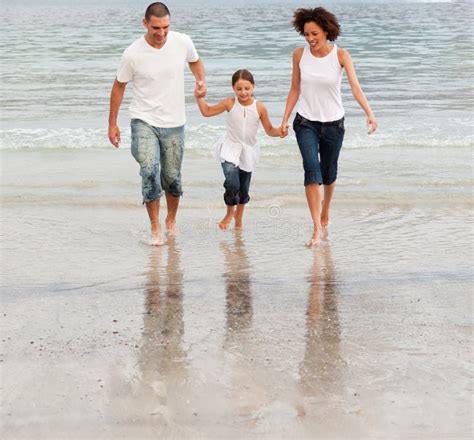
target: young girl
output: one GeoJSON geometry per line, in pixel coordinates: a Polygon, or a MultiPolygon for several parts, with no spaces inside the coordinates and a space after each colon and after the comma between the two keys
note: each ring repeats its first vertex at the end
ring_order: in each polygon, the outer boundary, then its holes
{"type": "Polygon", "coordinates": [[[245,205],[250,201],[249,188],[252,173],[258,160],[257,132],[260,121],[261,121],[267,135],[275,137],[284,137],[283,129],[273,127],[269,118],[267,109],[261,102],[256,100],[253,95],[255,84],[254,78],[248,70],[242,69],[234,73],[232,77],[232,87],[235,93],[235,97],[225,99],[215,105],[208,105],[204,98],[196,96],[197,102],[202,115],[206,117],[215,116],[227,110],[226,133],[222,141],[217,144],[217,154],[223,168],[225,179],[224,186],[225,190],[224,199],[227,209],[226,215],[219,223],[219,229],[226,230],[234,218],[236,229],[241,229],[243,225],[243,216],[245,205]]]}

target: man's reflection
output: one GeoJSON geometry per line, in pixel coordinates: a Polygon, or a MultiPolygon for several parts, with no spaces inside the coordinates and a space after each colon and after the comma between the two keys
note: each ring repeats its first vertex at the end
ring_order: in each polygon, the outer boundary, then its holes
{"type": "Polygon", "coordinates": [[[340,354],[340,325],[337,307],[338,285],[335,268],[332,258],[330,244],[328,243],[314,253],[313,262],[311,270],[306,322],[305,349],[305,355],[300,367],[300,375],[304,394],[312,396],[333,394],[342,387],[340,383],[342,362],[340,354]]]}
{"type": "Polygon", "coordinates": [[[184,321],[183,316],[183,274],[181,268],[179,251],[174,238],[168,238],[168,251],[165,269],[163,271],[163,260],[165,247],[154,247],[151,252],[145,291],[146,297],[145,302],[144,325],[140,350],[139,362],[142,373],[143,385],[151,387],[156,399],[155,404],[158,408],[162,405],[166,406],[168,412],[173,404],[173,400],[180,399],[180,390],[186,381],[186,353],[183,348],[184,321]]]}

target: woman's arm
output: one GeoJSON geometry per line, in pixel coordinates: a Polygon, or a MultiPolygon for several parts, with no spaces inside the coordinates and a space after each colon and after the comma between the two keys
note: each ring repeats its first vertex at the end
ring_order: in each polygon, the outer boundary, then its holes
{"type": "Polygon", "coordinates": [[[210,105],[206,102],[204,98],[200,97],[196,97],[197,104],[199,108],[202,115],[208,117],[214,116],[222,113],[225,111],[230,111],[232,107],[233,102],[234,102],[232,98],[227,98],[218,103],[214,105],[210,105]]]}
{"type": "Polygon", "coordinates": [[[377,121],[375,117],[367,99],[359,83],[351,57],[348,51],[342,48],[338,48],[338,58],[341,65],[344,68],[354,97],[361,107],[365,112],[367,116],[367,122],[370,127],[369,135],[377,130],[377,121]]]}
{"type": "Polygon", "coordinates": [[[257,110],[259,114],[262,125],[265,131],[268,136],[277,137],[284,137],[282,127],[273,127],[269,117],[268,112],[264,104],[257,100],[257,110]]]}
{"type": "Polygon", "coordinates": [[[302,48],[296,48],[293,53],[293,60],[292,77],[290,90],[288,94],[284,115],[282,121],[281,128],[286,136],[288,133],[288,121],[295,106],[298,100],[300,93],[300,84],[301,76],[300,72],[299,63],[302,57],[304,49],[302,48]]]}

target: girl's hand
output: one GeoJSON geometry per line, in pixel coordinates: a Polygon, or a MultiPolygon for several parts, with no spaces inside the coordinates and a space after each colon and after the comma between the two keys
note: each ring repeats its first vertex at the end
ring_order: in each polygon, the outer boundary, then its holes
{"type": "Polygon", "coordinates": [[[367,118],[368,133],[369,135],[374,133],[376,130],[378,126],[377,120],[376,120],[375,116],[371,115],[367,118]]]}

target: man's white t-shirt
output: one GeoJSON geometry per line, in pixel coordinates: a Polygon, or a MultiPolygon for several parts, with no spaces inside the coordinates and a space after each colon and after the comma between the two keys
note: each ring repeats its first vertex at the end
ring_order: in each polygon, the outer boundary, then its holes
{"type": "Polygon", "coordinates": [[[124,83],[133,82],[133,95],[130,107],[130,117],[140,119],[155,127],[167,128],[181,126],[186,123],[185,110],[184,77],[184,69],[185,63],[198,61],[199,56],[190,37],[181,33],[169,31],[166,42],[162,48],[157,49],[148,44],[144,36],[137,40],[124,51],[117,73],[117,80],[124,83]]]}

